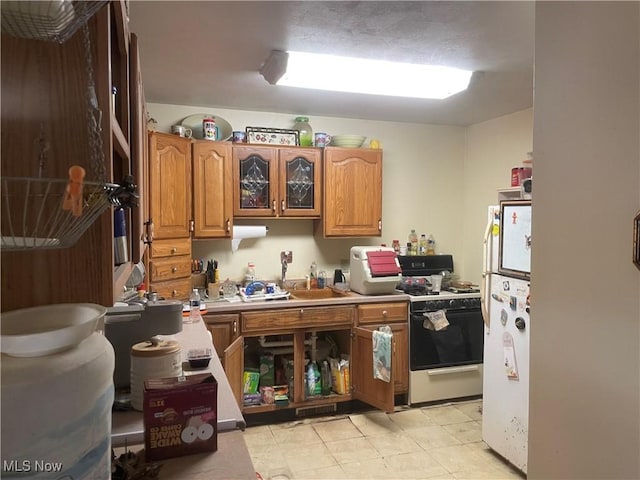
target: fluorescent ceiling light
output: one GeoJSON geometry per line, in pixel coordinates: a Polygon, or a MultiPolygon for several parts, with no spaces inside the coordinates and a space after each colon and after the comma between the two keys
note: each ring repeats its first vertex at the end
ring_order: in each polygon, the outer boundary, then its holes
{"type": "Polygon", "coordinates": [[[448,67],[401,63],[379,60],[373,60],[289,51],[286,72],[275,83],[279,85],[334,91],[418,98],[443,99],[464,90],[468,87],[472,72],[448,67]]]}

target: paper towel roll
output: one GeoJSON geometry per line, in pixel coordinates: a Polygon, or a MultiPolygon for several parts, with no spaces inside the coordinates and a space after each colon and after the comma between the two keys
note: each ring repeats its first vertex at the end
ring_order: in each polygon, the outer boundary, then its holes
{"type": "Polygon", "coordinates": [[[237,226],[233,225],[232,242],[232,251],[237,251],[239,244],[242,239],[253,238],[258,238],[265,237],[268,230],[268,226],[237,226]]]}

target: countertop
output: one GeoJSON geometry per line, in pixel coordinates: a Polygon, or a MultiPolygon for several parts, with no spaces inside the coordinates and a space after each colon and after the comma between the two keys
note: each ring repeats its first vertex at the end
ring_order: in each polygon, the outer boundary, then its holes
{"type": "MultiPolygon", "coordinates": [[[[214,347],[210,335],[203,322],[184,323],[182,332],[174,335],[161,336],[162,338],[176,340],[180,345],[185,375],[197,373],[211,373],[216,379],[218,383],[218,432],[240,428],[244,429],[246,425],[244,418],[232,392],[227,378],[214,347]],[[211,348],[214,353],[207,369],[189,370],[186,356],[189,348],[206,348],[211,348]]],[[[125,441],[129,444],[143,443],[143,435],[142,412],[134,411],[114,412],[112,416],[112,445],[117,446],[124,445],[125,441]]]]}
{"type": "Polygon", "coordinates": [[[409,301],[410,295],[400,292],[390,294],[378,295],[363,295],[349,290],[344,296],[339,296],[323,299],[302,300],[292,298],[281,300],[270,300],[245,302],[238,296],[234,297],[233,301],[224,300],[214,301],[206,301],[207,310],[207,314],[224,313],[255,310],[303,307],[337,305],[347,305],[384,302],[401,301],[409,301]]]}
{"type": "MultiPolygon", "coordinates": [[[[187,370],[188,364],[183,363],[186,375],[197,373],[212,373],[218,383],[218,397],[217,401],[218,417],[218,448],[217,452],[190,455],[161,461],[160,479],[195,479],[214,478],[255,479],[255,472],[242,432],[246,425],[240,409],[232,393],[230,386],[212,342],[211,337],[203,322],[183,323],[183,331],[175,335],[163,336],[163,338],[176,340],[181,344],[182,362],[186,362],[187,351],[191,348],[207,347],[213,349],[213,356],[207,369],[187,370]]],[[[142,412],[134,411],[112,413],[112,447],[118,448],[127,445],[134,452],[140,450],[144,443],[142,412]]]]}

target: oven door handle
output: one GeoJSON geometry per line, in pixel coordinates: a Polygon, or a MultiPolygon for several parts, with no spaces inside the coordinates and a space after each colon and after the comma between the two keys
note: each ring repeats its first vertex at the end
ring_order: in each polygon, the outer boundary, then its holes
{"type": "Polygon", "coordinates": [[[428,375],[431,376],[440,375],[444,375],[454,373],[459,373],[470,372],[479,370],[479,365],[471,365],[456,367],[447,367],[435,369],[431,370],[431,369],[427,370],[428,375]]]}

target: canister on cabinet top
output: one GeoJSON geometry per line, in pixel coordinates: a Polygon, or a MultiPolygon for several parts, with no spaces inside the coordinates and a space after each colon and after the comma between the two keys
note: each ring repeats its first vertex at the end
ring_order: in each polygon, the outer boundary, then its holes
{"type": "Polygon", "coordinates": [[[215,118],[211,116],[208,116],[203,119],[203,138],[206,140],[210,140],[215,141],[218,137],[217,132],[218,134],[218,128],[216,125],[215,118]]]}

